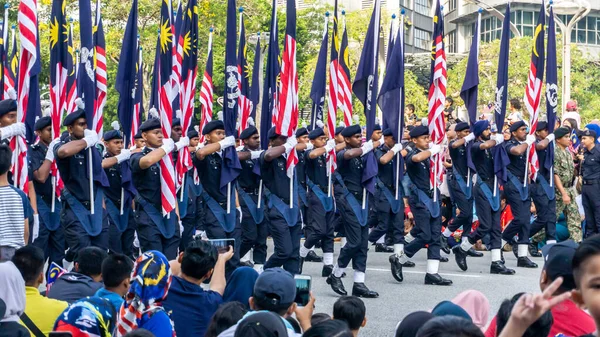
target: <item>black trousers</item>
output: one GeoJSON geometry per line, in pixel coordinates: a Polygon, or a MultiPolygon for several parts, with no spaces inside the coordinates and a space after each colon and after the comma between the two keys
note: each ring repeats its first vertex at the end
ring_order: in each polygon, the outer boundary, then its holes
{"type": "MultiPolygon", "coordinates": [[[[268,220],[266,215],[266,211],[265,203],[261,201],[261,210],[265,213],[265,217],[261,223],[257,224],[251,214],[245,202],[240,197],[240,206],[242,210],[241,226],[242,230],[241,239],[240,257],[243,257],[250,249],[254,249],[253,254],[253,259],[255,264],[266,264],[267,246],[266,242],[268,234],[267,224],[268,220]]],[[[249,194],[253,201],[256,203],[258,202],[258,196],[254,194],[249,194]]]]}
{"type": "MultiPolygon", "coordinates": [[[[416,234],[415,239],[404,247],[404,251],[408,257],[411,257],[427,245],[427,259],[434,260],[440,260],[440,249],[441,247],[439,238],[441,234],[441,216],[433,217],[425,205],[419,201],[418,197],[411,193],[409,197],[409,205],[414,217],[415,226],[412,232],[416,234]]],[[[439,204],[439,197],[437,201],[439,204]]]]}
{"type": "Polygon", "coordinates": [[[196,230],[197,226],[197,199],[195,196],[194,198],[188,197],[187,212],[184,218],[180,220],[182,221],[183,231],[181,235],[181,239],[179,245],[179,251],[183,252],[192,240],[196,230]]]}
{"type": "Polygon", "coordinates": [[[205,202],[204,211],[205,218],[204,225],[206,234],[209,239],[235,239],[234,246],[234,255],[226,264],[226,277],[229,278],[229,275],[238,267],[240,258],[241,236],[241,228],[239,215],[233,204],[231,212],[236,212],[236,224],[232,232],[226,232],[205,202]]]}
{"type": "Polygon", "coordinates": [[[531,224],[531,228],[529,236],[531,237],[543,229],[546,229],[546,240],[556,240],[556,199],[550,200],[541,184],[537,183],[532,183],[530,187],[532,198],[536,208],[537,219],[531,224]]]}
{"type": "Polygon", "coordinates": [[[522,201],[519,192],[515,186],[510,181],[503,185],[507,202],[510,206],[514,218],[511,222],[505,229],[502,235],[503,239],[508,242],[511,242],[516,234],[520,235],[517,244],[529,244],[530,220],[531,213],[530,206],[531,206],[530,199],[522,201]]]}
{"type": "Polygon", "coordinates": [[[341,250],[338,259],[338,267],[345,269],[352,260],[352,269],[362,272],[366,272],[366,268],[368,245],[368,226],[361,226],[357,218],[346,199],[339,199],[337,202],[344,225],[344,230],[347,241],[346,245],[341,250]]]}
{"type": "MultiPolygon", "coordinates": [[[[497,249],[501,248],[501,240],[502,236],[501,229],[501,208],[494,212],[488,200],[479,185],[475,184],[473,187],[473,193],[475,201],[475,206],[479,222],[479,227],[468,236],[469,243],[474,244],[488,234],[490,235],[490,245],[489,249],[497,249]]],[[[493,187],[490,188],[493,194],[493,187]]],[[[496,193],[500,193],[499,189],[496,193]]]]}
{"type": "Polygon", "coordinates": [[[138,237],[140,243],[140,247],[143,252],[154,250],[162,252],[169,260],[175,259],[177,255],[180,238],[179,228],[175,228],[175,234],[170,238],[165,238],[156,225],[145,211],[141,207],[137,207],[135,215],[138,237]]]}
{"type": "Polygon", "coordinates": [[[451,199],[459,214],[453,219],[448,226],[448,229],[453,232],[462,227],[463,229],[463,233],[467,234],[471,233],[473,218],[473,197],[469,198],[464,194],[455,178],[448,179],[448,185],[451,199]]]}
{"type": "Polygon", "coordinates": [[[53,261],[62,267],[62,261],[65,257],[65,249],[66,251],[64,229],[62,225],[53,231],[49,230],[44,223],[41,215],[39,218],[40,223],[38,236],[32,244],[38,247],[44,251],[44,258],[45,260],[49,259],[49,263],[50,265],[53,261]]]}
{"type": "Polygon", "coordinates": [[[333,253],[334,249],[334,212],[333,210],[326,212],[319,198],[311,190],[307,195],[308,206],[307,209],[307,224],[305,229],[306,235],[304,247],[309,249],[316,245],[320,240],[322,244],[321,247],[324,253],[333,253]]]}
{"type": "Polygon", "coordinates": [[[585,238],[586,238],[592,235],[600,233],[600,184],[595,184],[591,185],[582,185],[582,203],[583,205],[586,223],[585,228],[585,238]]]}
{"type": "Polygon", "coordinates": [[[108,218],[109,224],[109,250],[115,253],[124,254],[132,258],[134,251],[133,242],[135,238],[135,233],[137,229],[137,224],[135,220],[135,215],[132,209],[129,214],[128,225],[124,232],[120,232],[109,216],[108,218]]]}
{"type": "Polygon", "coordinates": [[[65,240],[69,248],[69,256],[75,258],[80,249],[90,246],[95,246],[107,250],[109,246],[109,234],[108,215],[105,209],[95,211],[103,211],[102,232],[96,236],[90,236],[86,231],[72,209],[68,206],[67,202],[63,202],[63,207],[61,211],[61,225],[64,229],[65,240]]]}
{"type": "Polygon", "coordinates": [[[295,226],[289,226],[281,213],[274,207],[267,207],[268,224],[269,230],[274,242],[274,252],[265,263],[264,268],[266,269],[270,268],[281,267],[292,274],[298,274],[299,268],[299,254],[301,231],[301,223],[300,216],[295,226]]]}
{"type": "Polygon", "coordinates": [[[374,211],[376,215],[377,221],[376,227],[372,229],[369,235],[369,242],[375,242],[381,238],[384,234],[392,233],[392,239],[394,244],[405,244],[404,235],[404,212],[402,196],[400,192],[399,197],[401,205],[400,209],[397,214],[392,212],[390,204],[385,196],[383,192],[379,192],[375,204],[374,211]]]}

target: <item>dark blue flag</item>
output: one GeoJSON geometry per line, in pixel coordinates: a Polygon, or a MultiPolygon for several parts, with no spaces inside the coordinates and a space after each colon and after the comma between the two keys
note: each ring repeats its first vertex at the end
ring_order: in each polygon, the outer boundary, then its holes
{"type": "MultiPolygon", "coordinates": [[[[556,46],[555,22],[553,10],[553,6],[551,4],[550,8],[548,30],[547,56],[546,73],[546,103],[548,130],[549,134],[554,132],[558,105],[557,65],[556,46]]],[[[553,165],[554,157],[554,142],[550,142],[545,159],[545,162],[539,164],[550,170],[553,165]]],[[[551,186],[554,185],[550,181],[551,186]]]]}
{"type": "MultiPolygon", "coordinates": [[[[25,122],[26,130],[26,140],[28,144],[34,144],[36,137],[34,130],[34,125],[37,117],[41,117],[42,113],[41,108],[41,103],[39,85],[39,75],[41,71],[41,64],[40,43],[38,38],[36,42],[36,52],[37,56],[30,72],[31,79],[30,77],[29,97],[25,122]]],[[[39,38],[39,31],[37,35],[39,38]]]]}
{"type": "MultiPolygon", "coordinates": [[[[478,60],[480,43],[481,9],[479,11],[474,33],[472,38],[472,42],[469,54],[465,76],[461,90],[460,95],[464,102],[468,112],[469,122],[472,127],[475,124],[477,116],[478,95],[479,73],[478,60]]],[[[472,142],[467,143],[467,164],[470,169],[475,170],[475,166],[472,161],[471,152],[472,142]]],[[[467,185],[469,185],[470,181],[467,181],[467,185]]]]}
{"type": "Polygon", "coordinates": [[[119,98],[117,112],[118,118],[125,136],[125,148],[132,144],[131,133],[133,118],[135,114],[136,94],[138,90],[137,86],[142,84],[137,82],[139,57],[138,46],[138,29],[137,25],[138,17],[138,0],[133,0],[132,5],[125,29],[115,82],[115,89],[119,94],[119,98]]]}
{"type": "MultiPolygon", "coordinates": [[[[226,136],[235,136],[237,133],[236,124],[238,113],[238,99],[239,95],[237,58],[236,43],[237,28],[236,27],[236,7],[235,0],[228,0],[227,15],[226,45],[225,48],[225,82],[226,82],[224,95],[223,118],[226,136]]],[[[220,186],[222,191],[225,191],[228,184],[233,182],[238,177],[241,170],[241,165],[236,151],[234,147],[230,147],[224,150],[223,157],[223,165],[220,186]]]]}
{"type": "MultiPolygon", "coordinates": [[[[364,106],[367,128],[367,138],[369,140],[374,130],[376,110],[376,100],[378,92],[378,58],[379,44],[381,7],[380,0],[375,0],[371,18],[364,42],[360,60],[352,89],[354,93],[364,106]]],[[[374,193],[375,179],[378,171],[378,167],[376,159],[372,151],[363,157],[364,167],[362,181],[363,185],[369,192],[374,193]]]]}
{"type": "Polygon", "coordinates": [[[278,33],[277,12],[276,5],[278,0],[273,0],[272,5],[272,14],[270,28],[270,38],[268,50],[268,55],[266,61],[266,73],[263,87],[262,112],[260,128],[261,146],[262,150],[267,150],[269,145],[268,132],[273,124],[273,115],[277,110],[278,99],[277,95],[278,85],[278,78],[280,71],[280,66],[279,61],[280,53],[278,41],[278,33]]]}
{"type": "Polygon", "coordinates": [[[77,82],[79,95],[82,99],[85,105],[86,119],[88,129],[93,129],[94,114],[95,106],[96,90],[94,66],[94,48],[92,28],[93,26],[91,10],[91,0],[79,0],[80,43],[80,67],[77,82]]]}
{"type": "MultiPolygon", "coordinates": [[[[495,121],[498,131],[503,130],[506,112],[508,89],[509,43],[510,45],[510,3],[507,3],[505,14],[502,27],[502,33],[500,45],[500,51],[497,74],[497,80],[495,98],[495,121]]],[[[507,175],[506,168],[510,162],[509,158],[504,146],[495,146],[493,154],[494,158],[494,171],[499,180],[503,183],[507,181],[507,175]]]]}
{"type": "Polygon", "coordinates": [[[257,34],[257,41],[254,54],[254,60],[252,76],[252,80],[250,96],[250,100],[252,104],[251,112],[250,116],[256,121],[256,111],[260,98],[260,81],[262,73],[262,70],[260,62],[261,55],[260,36],[260,31],[257,34]]]}
{"type": "Polygon", "coordinates": [[[155,57],[153,65],[153,69],[151,87],[149,107],[150,109],[154,108],[158,110],[159,106],[158,88],[159,86],[158,80],[159,76],[159,70],[160,50],[161,46],[160,37],[160,30],[159,28],[155,52],[155,57]]]}
{"type": "Polygon", "coordinates": [[[386,53],[386,69],[390,62],[392,53],[393,53],[394,46],[396,42],[397,36],[394,31],[395,22],[396,18],[396,14],[392,14],[392,20],[390,24],[390,29],[389,33],[388,46],[386,53]]]}
{"type": "Polygon", "coordinates": [[[309,130],[314,130],[317,120],[323,121],[323,110],[325,97],[326,87],[327,59],[328,37],[328,23],[329,11],[326,14],[325,24],[321,46],[319,52],[312,85],[311,90],[310,97],[312,101],[312,111],[309,130]]]}

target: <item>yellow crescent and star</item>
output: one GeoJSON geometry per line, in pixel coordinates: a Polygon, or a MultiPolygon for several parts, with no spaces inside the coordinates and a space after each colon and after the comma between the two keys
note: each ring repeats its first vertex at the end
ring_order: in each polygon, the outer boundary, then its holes
{"type": "Polygon", "coordinates": [[[538,24],[535,29],[533,40],[532,50],[536,57],[540,57],[539,56],[538,52],[536,48],[536,43],[538,36],[544,29],[542,25],[540,24],[538,24]]]}

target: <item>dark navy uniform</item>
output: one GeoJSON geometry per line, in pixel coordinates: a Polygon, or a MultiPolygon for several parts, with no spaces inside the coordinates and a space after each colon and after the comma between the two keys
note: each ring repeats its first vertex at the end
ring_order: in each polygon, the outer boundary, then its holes
{"type": "MultiPolygon", "coordinates": [[[[267,249],[266,239],[268,234],[267,221],[265,214],[265,200],[262,198],[259,209],[258,206],[260,181],[260,177],[253,172],[258,164],[258,159],[241,161],[242,170],[238,179],[238,193],[240,206],[242,210],[242,217],[241,221],[242,233],[242,240],[240,252],[240,256],[244,256],[249,251],[253,248],[253,255],[254,263],[264,265],[266,261],[267,249]],[[256,219],[252,214],[246,201],[246,198],[250,198],[252,204],[251,207],[256,208],[256,219]],[[257,219],[262,221],[257,223],[257,219]],[[262,219],[259,218],[262,214],[262,219]]],[[[249,148],[245,148],[240,152],[249,152],[249,148]]]]}
{"type": "Polygon", "coordinates": [[[470,234],[473,220],[473,211],[472,178],[473,174],[467,166],[467,146],[464,144],[454,149],[452,145],[456,140],[450,142],[449,151],[452,162],[452,170],[449,170],[448,177],[448,186],[451,198],[453,203],[460,212],[448,225],[448,229],[453,232],[462,227],[465,234],[470,234]]]}
{"type": "Polygon", "coordinates": [[[506,151],[511,162],[507,167],[508,180],[504,185],[504,190],[507,202],[510,205],[514,218],[504,231],[502,237],[506,242],[511,242],[517,233],[519,237],[518,244],[529,244],[530,222],[531,211],[530,210],[531,203],[529,191],[529,183],[524,187],[524,180],[529,178],[525,177],[526,161],[526,151],[520,155],[511,155],[510,150],[514,147],[522,144],[514,138],[505,143],[506,151]]]}
{"type": "MultiPolygon", "coordinates": [[[[301,219],[299,209],[299,200],[297,191],[300,187],[296,178],[294,184],[294,209],[289,209],[290,199],[290,178],[287,176],[286,167],[287,158],[283,155],[269,162],[264,159],[265,151],[260,156],[261,172],[266,189],[265,194],[268,200],[267,207],[267,212],[269,231],[273,239],[274,245],[274,254],[270,256],[263,268],[281,267],[292,274],[297,274],[299,270],[299,254],[301,231],[301,219]]],[[[297,177],[297,172],[294,172],[294,177],[297,177]]]]}
{"type": "Polygon", "coordinates": [[[135,201],[135,219],[137,226],[137,230],[141,251],[156,250],[160,251],[169,259],[174,259],[177,255],[177,251],[180,239],[180,234],[178,226],[174,229],[173,233],[169,233],[168,237],[162,232],[150,214],[156,212],[157,216],[162,217],[160,164],[156,163],[146,169],[141,169],[139,162],[142,157],[154,150],[148,147],[144,147],[142,151],[132,154],[130,160],[130,164],[132,171],[134,185],[138,192],[135,201]],[[154,209],[147,206],[146,210],[140,203],[146,203],[154,209]]]}
{"type": "Polygon", "coordinates": [[[411,257],[427,244],[427,260],[440,260],[440,240],[441,230],[440,199],[439,190],[436,189],[437,194],[437,198],[434,203],[433,198],[434,190],[430,188],[430,160],[427,159],[417,163],[412,161],[412,157],[423,151],[416,148],[406,156],[406,169],[412,183],[410,188],[409,201],[410,209],[414,217],[415,227],[414,233],[416,234],[415,239],[409,243],[404,247],[404,251],[407,256],[411,257]]]}
{"type": "Polygon", "coordinates": [[[554,189],[554,185],[550,179],[555,178],[550,173],[550,171],[544,165],[549,150],[549,146],[543,150],[536,150],[539,164],[539,172],[538,170],[536,181],[531,183],[531,196],[536,208],[536,219],[531,225],[530,236],[533,236],[542,229],[546,229],[546,236],[547,240],[556,240],[556,201],[554,189]]]}
{"type": "Polygon", "coordinates": [[[296,168],[297,176],[298,174],[297,180],[299,184],[298,189],[299,198],[300,204],[300,211],[302,219],[302,223],[306,226],[308,222],[306,218],[307,216],[306,214],[308,205],[307,196],[306,172],[306,150],[297,150],[298,164],[297,162],[296,168]]]}
{"type": "Polygon", "coordinates": [[[586,223],[585,232],[585,238],[600,232],[600,147],[597,142],[591,150],[584,149],[584,159],[581,165],[582,184],[582,202],[585,214],[586,223]]]}
{"type": "Polygon", "coordinates": [[[50,174],[44,182],[40,182],[35,179],[33,173],[41,167],[44,162],[48,147],[40,142],[30,147],[28,154],[30,177],[35,189],[37,205],[39,217],[39,235],[32,244],[40,248],[44,251],[45,259],[49,259],[50,264],[54,262],[61,266],[65,255],[65,245],[64,230],[60,224],[61,202],[57,197],[55,200],[55,213],[51,212],[52,200],[52,178],[50,174]]]}
{"type": "Polygon", "coordinates": [[[392,239],[394,244],[405,244],[404,235],[404,213],[402,189],[401,184],[399,187],[398,200],[395,199],[396,193],[396,170],[397,156],[394,156],[393,160],[384,165],[380,163],[381,158],[391,150],[384,144],[375,150],[378,166],[377,192],[375,200],[376,204],[374,208],[376,213],[377,221],[377,226],[373,229],[369,235],[369,242],[375,242],[389,231],[390,227],[392,232],[392,239]]]}
{"type": "MultiPolygon", "coordinates": [[[[186,192],[187,196],[184,196],[184,200],[187,204],[185,210],[185,214],[182,214],[182,207],[179,208],[180,216],[183,215],[181,219],[183,229],[179,246],[179,251],[181,252],[185,250],[190,241],[191,242],[198,227],[197,225],[199,220],[198,215],[198,199],[201,199],[197,194],[200,189],[200,185],[195,183],[194,180],[195,168],[190,169],[192,170],[187,171],[184,183],[185,184],[186,192]]],[[[182,205],[181,198],[181,190],[179,190],[177,194],[177,199],[181,206],[182,205]]],[[[194,152],[190,154],[194,157],[194,152]]]]}

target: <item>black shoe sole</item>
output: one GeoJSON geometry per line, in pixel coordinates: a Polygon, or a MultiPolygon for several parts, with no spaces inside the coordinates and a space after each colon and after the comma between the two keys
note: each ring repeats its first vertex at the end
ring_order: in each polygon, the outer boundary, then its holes
{"type": "Polygon", "coordinates": [[[425,281],[425,285],[432,285],[445,286],[449,286],[453,284],[450,280],[450,283],[437,283],[430,281],[425,281]]]}
{"type": "Polygon", "coordinates": [[[336,293],[340,295],[345,296],[348,294],[346,293],[348,292],[344,291],[345,292],[339,291],[333,288],[332,283],[329,277],[328,279],[327,277],[326,282],[326,283],[330,285],[332,290],[336,293]]]}

